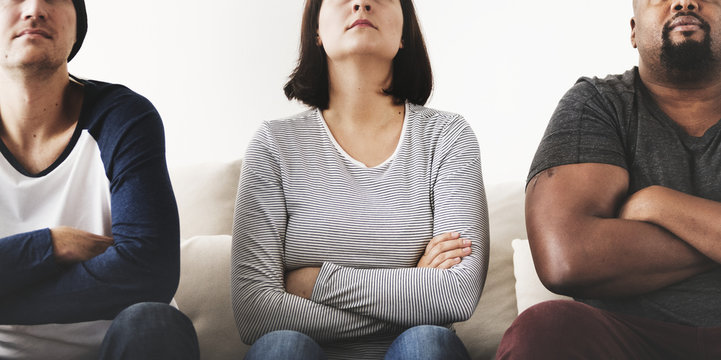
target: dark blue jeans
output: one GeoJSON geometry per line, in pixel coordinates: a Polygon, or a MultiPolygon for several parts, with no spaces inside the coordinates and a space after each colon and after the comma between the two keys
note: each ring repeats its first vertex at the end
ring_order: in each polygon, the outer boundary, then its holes
{"type": "Polygon", "coordinates": [[[424,325],[411,328],[402,333],[398,338],[396,338],[387,351],[385,358],[387,360],[409,360],[413,359],[420,360],[469,360],[470,357],[464,345],[454,332],[444,327],[431,325],[424,325]]]}
{"type": "Polygon", "coordinates": [[[280,330],[268,333],[257,340],[245,355],[245,360],[272,359],[297,360],[325,360],[326,356],[320,346],[312,339],[306,335],[299,332],[287,330],[280,330]]]}
{"type": "MultiPolygon", "coordinates": [[[[471,358],[460,339],[451,331],[444,327],[429,325],[423,325],[411,328],[402,333],[391,345],[386,353],[385,359],[392,360],[410,359],[415,360],[466,360],[471,358]]],[[[326,359],[324,352],[314,340],[303,334],[295,331],[283,330],[269,333],[257,340],[246,355],[245,360],[272,359],[305,360],[326,359]]]]}
{"type": "Polygon", "coordinates": [[[125,359],[199,359],[199,349],[197,336],[192,323],[184,314],[167,304],[157,303],[140,303],[131,306],[121,312],[112,322],[105,336],[101,346],[100,359],[106,360],[125,359]]]}

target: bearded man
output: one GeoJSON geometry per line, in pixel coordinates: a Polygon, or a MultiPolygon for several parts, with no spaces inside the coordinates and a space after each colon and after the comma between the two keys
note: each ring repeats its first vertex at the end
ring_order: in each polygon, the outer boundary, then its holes
{"type": "Polygon", "coordinates": [[[559,103],[539,147],[531,167],[526,190],[526,217],[530,245],[538,274],[544,285],[554,292],[574,297],[576,301],[556,301],[539,304],[520,314],[504,336],[496,358],[503,359],[680,359],[721,358],[721,176],[721,0],[634,0],[630,40],[639,53],[639,66],[620,75],[580,79],[559,103]]]}

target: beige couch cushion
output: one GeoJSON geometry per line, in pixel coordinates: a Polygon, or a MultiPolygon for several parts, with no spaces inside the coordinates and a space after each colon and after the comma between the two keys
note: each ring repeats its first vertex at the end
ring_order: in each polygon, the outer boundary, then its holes
{"type": "Polygon", "coordinates": [[[573,298],[553,293],[544,287],[538,276],[534,265],[529,244],[527,239],[516,239],[512,241],[513,252],[514,274],[516,281],[515,288],[516,292],[517,306],[519,314],[528,308],[543,301],[556,300],[570,300],[573,298]]]}
{"type": "Polygon", "coordinates": [[[511,245],[513,239],[526,237],[524,214],[524,187],[522,183],[506,183],[486,187],[486,191],[489,209],[490,243],[490,258],[488,274],[480,301],[471,319],[465,322],[456,324],[457,333],[466,346],[473,359],[492,359],[503,335],[517,315],[513,268],[513,251],[511,245]]]}
{"type": "Polygon", "coordinates": [[[191,319],[198,335],[201,356],[202,360],[241,359],[248,346],[243,344],[238,334],[231,305],[230,286],[230,261],[231,235],[196,236],[187,240],[181,245],[181,275],[179,287],[175,298],[179,309],[191,319]]]}
{"type": "Polygon", "coordinates": [[[179,210],[181,239],[185,240],[198,235],[210,235],[231,234],[235,197],[240,174],[241,160],[224,163],[220,162],[189,165],[170,169],[170,176],[179,210]]]}

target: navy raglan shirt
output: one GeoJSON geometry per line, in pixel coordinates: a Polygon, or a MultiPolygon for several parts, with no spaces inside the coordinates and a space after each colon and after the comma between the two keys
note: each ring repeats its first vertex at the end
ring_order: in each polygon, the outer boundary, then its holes
{"type": "Polygon", "coordinates": [[[169,302],[177,288],[179,277],[179,224],[177,208],[166,166],[163,126],[159,114],[148,100],[123,86],[100,82],[73,79],[84,85],[84,98],[78,125],[68,146],[55,163],[39,174],[29,174],[0,141],[0,175],[0,326],[0,356],[4,349],[13,347],[12,333],[21,333],[34,327],[13,325],[64,324],[113,319],[120,311],[132,304],[146,301],[169,302]],[[56,263],[49,229],[58,226],[69,226],[102,235],[112,236],[115,243],[102,254],[85,262],[64,266],[56,263]]]}

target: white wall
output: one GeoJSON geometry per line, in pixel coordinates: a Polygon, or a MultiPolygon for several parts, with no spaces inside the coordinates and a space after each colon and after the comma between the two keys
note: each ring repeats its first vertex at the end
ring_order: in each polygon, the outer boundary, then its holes
{"type": "MultiPolygon", "coordinates": [[[[296,61],[303,0],[205,0],[128,0],[120,1],[88,0],[89,30],[84,47],[70,65],[71,72],[82,77],[124,84],[151,99],[163,117],[166,128],[168,158],[170,165],[211,160],[223,161],[242,156],[247,144],[261,121],[287,116],[302,110],[303,106],[286,100],[281,90],[296,61]]],[[[547,122],[560,97],[582,75],[602,75],[621,72],[636,64],[637,56],[629,41],[629,21],[632,15],[631,0],[559,0],[551,2],[532,0],[504,1],[474,0],[415,0],[434,70],[435,90],[427,106],[463,114],[471,124],[481,145],[486,183],[524,180],[531,160],[547,122]]]]}

